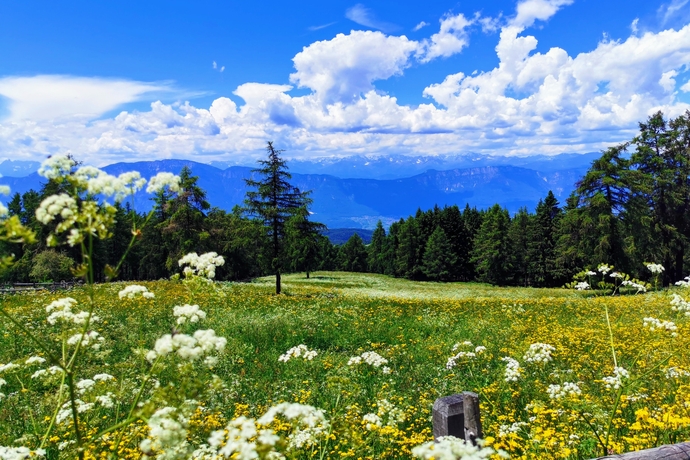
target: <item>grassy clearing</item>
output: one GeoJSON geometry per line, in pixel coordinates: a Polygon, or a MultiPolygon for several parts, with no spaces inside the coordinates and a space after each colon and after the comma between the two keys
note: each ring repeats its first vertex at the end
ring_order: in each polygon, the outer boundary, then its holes
{"type": "MultiPolygon", "coordinates": [[[[491,446],[508,451],[513,458],[591,458],[602,454],[603,447],[620,452],[690,439],[690,331],[687,318],[670,309],[671,292],[619,297],[590,297],[580,292],[556,289],[495,288],[486,285],[417,283],[374,275],[319,271],[307,280],[303,274],[284,277],[284,296],[272,296],[272,277],[251,283],[205,286],[166,281],[143,284],[156,295],[155,299],[118,300],[121,283],[96,286],[100,332],[106,338],[103,348],[79,365],[80,379],[106,372],[118,378],[98,391],[112,391],[122,402],[130,401],[149,365],[142,355],[175,326],[171,312],[174,305],[198,304],[208,315],[202,325],[229,339],[227,349],[213,370],[174,361],[157,377],[160,387],[151,391],[150,413],[158,406],[179,404],[192,397],[205,403],[189,423],[189,442],[197,445],[231,419],[241,415],[259,417],[269,406],[287,400],[323,408],[334,429],[331,436],[316,448],[295,453],[297,457],[410,458],[410,448],[431,439],[431,407],[435,398],[466,390],[480,393],[485,434],[491,446]],[[630,373],[619,390],[606,388],[605,378],[615,372],[604,308],[609,310],[618,364],[630,373]],[[384,357],[391,372],[367,364],[347,365],[351,358],[370,350],[384,357]],[[319,353],[312,361],[295,358],[283,363],[277,358],[300,343],[319,353]],[[555,347],[546,362],[529,362],[528,349],[538,342],[555,347]],[[645,316],[676,322],[676,333],[642,327],[645,316]],[[520,364],[517,381],[506,381],[506,357],[514,358],[520,364]],[[380,418],[380,427],[365,417],[372,412],[380,418]],[[580,391],[565,392],[565,383],[575,383],[580,391]],[[447,368],[448,359],[461,353],[454,366],[447,368]]],[[[23,365],[27,357],[37,354],[33,345],[7,322],[0,319],[0,364],[11,362],[21,365],[0,374],[8,382],[0,390],[6,396],[0,403],[0,446],[31,440],[45,428],[59,381],[56,377],[30,378],[40,365],[23,365]]],[[[40,293],[3,296],[3,305],[48,340],[59,341],[59,328],[45,324],[47,303],[66,295],[84,301],[86,292],[75,290],[65,293],[40,293]]],[[[123,407],[96,407],[85,421],[88,436],[95,436],[100,428],[122,416],[123,407]]],[[[147,432],[142,422],[127,429],[118,456],[138,459],[137,445],[147,432]]],[[[69,446],[59,446],[72,435],[69,424],[60,425],[50,441],[49,458],[68,457],[69,446]]],[[[112,436],[92,440],[91,452],[107,451],[112,445],[112,436]]]]}

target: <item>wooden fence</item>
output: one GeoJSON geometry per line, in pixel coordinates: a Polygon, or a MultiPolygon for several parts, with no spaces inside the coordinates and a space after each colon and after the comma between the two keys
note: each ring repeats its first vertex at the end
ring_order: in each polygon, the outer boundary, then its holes
{"type": "Polygon", "coordinates": [[[73,281],[63,281],[59,282],[37,283],[8,283],[0,284],[0,293],[13,293],[26,291],[43,290],[48,290],[52,292],[57,290],[68,289],[83,284],[82,281],[75,282],[73,281]]]}
{"type": "MultiPolygon", "coordinates": [[[[453,436],[476,444],[476,439],[483,437],[479,408],[479,396],[469,391],[437,399],[434,403],[432,417],[434,439],[444,436],[453,436]]],[[[650,449],[601,457],[595,460],[611,459],[630,460],[651,460],[655,459],[670,460],[690,460],[690,441],[677,444],[662,446],[650,449]]]]}

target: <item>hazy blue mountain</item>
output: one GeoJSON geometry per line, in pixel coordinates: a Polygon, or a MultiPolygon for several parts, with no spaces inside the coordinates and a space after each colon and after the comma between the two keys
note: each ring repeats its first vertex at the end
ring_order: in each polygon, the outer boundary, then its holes
{"type": "Polygon", "coordinates": [[[39,162],[32,161],[12,160],[5,160],[0,163],[0,175],[4,176],[19,177],[24,177],[29,175],[32,173],[37,171],[40,166],[39,162]]]}
{"type": "Polygon", "coordinates": [[[335,228],[326,230],[323,234],[330,239],[333,244],[345,244],[355,233],[360,236],[365,244],[370,244],[373,233],[373,230],[358,228],[335,228]]]}
{"type": "MultiPolygon", "coordinates": [[[[521,157],[492,156],[476,154],[434,156],[409,156],[405,155],[332,157],[316,158],[308,160],[291,158],[288,162],[291,172],[303,174],[327,174],[342,178],[395,179],[410,177],[431,170],[444,170],[474,168],[493,166],[515,166],[545,172],[551,172],[577,168],[588,169],[592,162],[599,157],[601,153],[589,153],[583,154],[566,153],[552,156],[540,155],[521,157]]],[[[211,162],[212,165],[222,169],[237,165],[227,162],[211,162]]]]}
{"type": "MultiPolygon", "coordinates": [[[[409,177],[389,180],[365,179],[346,179],[324,174],[293,174],[292,183],[303,190],[312,190],[313,206],[313,220],[324,223],[330,228],[356,228],[373,229],[379,219],[386,225],[415,213],[418,208],[425,210],[433,207],[456,204],[462,208],[467,203],[481,209],[499,203],[513,213],[523,206],[533,211],[539,200],[544,198],[550,189],[563,203],[587,168],[582,166],[543,171],[514,166],[484,166],[446,170],[432,170],[409,177]]],[[[207,191],[208,201],[214,206],[227,210],[243,202],[246,191],[244,179],[250,177],[252,167],[235,166],[222,170],[206,164],[180,160],[162,160],[136,163],[119,163],[102,168],[114,175],[137,169],[146,179],[162,171],[178,173],[183,166],[189,166],[194,174],[199,176],[199,185],[207,191]]],[[[34,173],[22,178],[0,177],[0,184],[10,185],[12,192],[24,192],[32,188],[38,191],[43,178],[34,173]]],[[[141,212],[150,209],[153,203],[150,195],[141,192],[134,197],[134,208],[141,212]]]]}

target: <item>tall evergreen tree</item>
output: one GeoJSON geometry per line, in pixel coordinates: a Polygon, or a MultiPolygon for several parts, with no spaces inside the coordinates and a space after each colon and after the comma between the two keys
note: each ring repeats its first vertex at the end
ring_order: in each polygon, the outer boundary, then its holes
{"type": "Polygon", "coordinates": [[[344,271],[357,272],[367,272],[367,251],[362,239],[357,233],[353,233],[346,243],[341,246],[339,254],[339,269],[344,271]]]}
{"type": "Polygon", "coordinates": [[[305,271],[307,279],[310,277],[310,273],[318,267],[319,263],[317,259],[319,255],[320,243],[320,239],[323,238],[322,233],[326,228],[325,224],[309,221],[309,213],[306,206],[298,209],[294,215],[288,219],[286,235],[288,241],[287,245],[288,264],[290,269],[296,271],[305,271]]]}
{"type": "Polygon", "coordinates": [[[384,274],[384,260],[383,260],[386,241],[386,233],[381,221],[379,220],[373,233],[371,241],[367,248],[368,256],[367,260],[368,264],[368,272],[384,274]]]}
{"type": "Polygon", "coordinates": [[[508,244],[508,231],[510,223],[510,217],[508,211],[496,204],[487,211],[483,218],[481,226],[475,238],[471,261],[476,264],[476,269],[478,281],[502,285],[507,284],[511,269],[508,244]]]}
{"type": "Polygon", "coordinates": [[[531,276],[535,285],[540,286],[556,286],[563,276],[557,272],[555,246],[556,246],[557,228],[562,214],[558,202],[553,193],[549,191],[546,198],[537,205],[536,211],[528,231],[529,235],[527,259],[531,276]]]}
{"type": "Polygon", "coordinates": [[[512,268],[510,277],[512,284],[524,286],[529,286],[532,282],[530,267],[528,261],[528,252],[530,244],[530,230],[533,226],[532,221],[533,216],[530,216],[526,208],[522,207],[516,214],[511,221],[508,231],[509,250],[510,252],[509,257],[512,268]]]}
{"type": "Polygon", "coordinates": [[[285,227],[288,219],[312,203],[308,196],[310,192],[302,192],[287,181],[291,178],[285,161],[279,155],[283,152],[274,148],[273,144],[269,141],[266,148],[269,159],[259,161],[261,167],[252,171],[253,176],[259,176],[260,180],[250,179],[245,180],[246,184],[253,189],[246,193],[245,206],[248,213],[263,222],[269,240],[271,267],[271,272],[275,274],[276,280],[276,294],[281,294],[281,275],[285,267],[285,227]]]}
{"type": "Polygon", "coordinates": [[[435,281],[449,281],[451,278],[451,270],[455,262],[455,256],[451,250],[450,244],[442,228],[438,225],[427,241],[425,251],[423,257],[423,272],[428,279],[435,281]]]}

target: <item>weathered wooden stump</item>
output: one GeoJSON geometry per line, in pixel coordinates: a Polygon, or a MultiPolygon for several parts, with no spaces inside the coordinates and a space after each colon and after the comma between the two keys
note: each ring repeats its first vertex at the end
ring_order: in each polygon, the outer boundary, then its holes
{"type": "Polygon", "coordinates": [[[464,392],[462,393],[449,396],[437,399],[434,403],[432,417],[434,439],[444,436],[453,436],[476,444],[476,439],[483,437],[479,408],[479,398],[477,394],[472,392],[464,392]]]}

